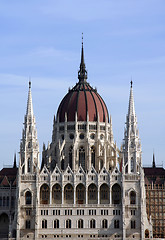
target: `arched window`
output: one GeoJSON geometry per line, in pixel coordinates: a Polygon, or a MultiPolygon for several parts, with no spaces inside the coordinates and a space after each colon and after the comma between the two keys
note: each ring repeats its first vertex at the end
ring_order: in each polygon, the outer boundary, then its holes
{"type": "Polygon", "coordinates": [[[95,169],[95,147],[93,145],[91,148],[91,166],[92,164],[95,169]]]}
{"type": "Polygon", "coordinates": [[[79,150],[79,165],[80,167],[80,164],[85,171],[85,151],[84,147],[80,147],[79,150]]]}
{"type": "Polygon", "coordinates": [[[108,223],[107,219],[103,219],[102,222],[102,228],[108,228],[108,223]]]}
{"type": "Polygon", "coordinates": [[[131,191],[130,194],[130,204],[136,204],[136,195],[135,191],[131,191]]]}
{"type": "Polygon", "coordinates": [[[71,221],[72,220],[68,219],[66,221],[66,228],[71,228],[71,221]]]}
{"type": "Polygon", "coordinates": [[[25,198],[26,204],[31,204],[32,203],[32,199],[31,192],[29,191],[27,191],[25,195],[25,198]]]}
{"type": "Polygon", "coordinates": [[[90,222],[90,228],[96,228],[96,223],[95,219],[91,219],[90,222]]]}
{"type": "Polygon", "coordinates": [[[147,228],[145,231],[145,238],[149,238],[149,230],[147,228]]]}
{"type": "Polygon", "coordinates": [[[27,172],[30,173],[31,169],[31,163],[30,158],[28,158],[27,167],[27,172]]]}
{"type": "Polygon", "coordinates": [[[78,221],[78,228],[83,228],[83,221],[84,220],[80,219],[78,221]]]}
{"type": "Polygon", "coordinates": [[[76,203],[79,204],[85,204],[85,195],[86,193],[85,188],[83,184],[78,184],[78,186],[76,188],[76,203]]]}
{"type": "Polygon", "coordinates": [[[74,193],[73,186],[71,184],[67,184],[64,188],[64,197],[65,203],[72,204],[74,203],[74,193]]]}
{"type": "Polygon", "coordinates": [[[119,220],[115,220],[114,223],[114,228],[116,229],[120,228],[120,224],[119,220]]]}
{"type": "Polygon", "coordinates": [[[54,221],[54,228],[59,228],[59,220],[57,219],[55,220],[54,221]]]}
{"type": "Polygon", "coordinates": [[[50,196],[49,193],[50,195],[49,186],[47,184],[43,184],[40,189],[40,203],[43,204],[49,204],[49,200],[50,196]]]}
{"type": "Polygon", "coordinates": [[[52,189],[52,199],[53,201],[52,202],[56,204],[61,204],[62,202],[62,193],[61,186],[59,184],[55,184],[52,189]]]}
{"type": "Polygon", "coordinates": [[[73,146],[72,145],[69,149],[69,165],[72,170],[72,157],[73,153],[72,155],[73,150],[73,146]]]}
{"type": "Polygon", "coordinates": [[[47,220],[42,220],[42,228],[45,229],[47,228],[47,220]]]}
{"type": "Polygon", "coordinates": [[[95,184],[90,184],[88,188],[88,203],[91,204],[97,204],[98,194],[97,188],[95,184]]]}
{"type": "Polygon", "coordinates": [[[121,202],[121,188],[118,184],[114,184],[112,188],[112,203],[115,204],[120,204],[121,202]]]}
{"type": "Polygon", "coordinates": [[[109,199],[110,201],[109,194],[110,196],[109,192],[109,188],[107,184],[102,184],[100,188],[100,203],[103,204],[109,204],[109,199]]]}

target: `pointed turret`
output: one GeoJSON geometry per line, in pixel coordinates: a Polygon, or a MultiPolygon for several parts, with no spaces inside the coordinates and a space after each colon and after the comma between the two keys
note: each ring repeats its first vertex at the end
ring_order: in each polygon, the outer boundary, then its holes
{"type": "Polygon", "coordinates": [[[137,121],[136,117],[134,101],[133,93],[132,80],[131,83],[129,100],[128,113],[126,119],[126,126],[124,136],[124,142],[123,146],[124,160],[123,164],[125,169],[125,173],[134,173],[139,172],[139,171],[141,164],[141,146],[138,129],[137,125],[137,121]]]}
{"type": "Polygon", "coordinates": [[[78,73],[78,78],[80,82],[82,82],[86,81],[87,77],[87,73],[84,59],[84,55],[83,40],[83,33],[82,35],[82,45],[81,54],[81,58],[80,69],[78,73]]]}
{"type": "Polygon", "coordinates": [[[29,90],[28,94],[27,107],[26,115],[32,115],[33,117],[33,108],[32,101],[31,86],[31,81],[29,81],[29,90]]]}
{"type": "Polygon", "coordinates": [[[27,108],[25,118],[24,125],[20,147],[20,166],[22,170],[22,174],[33,173],[35,172],[36,168],[40,167],[39,166],[39,145],[37,137],[37,133],[36,126],[35,117],[33,111],[32,97],[31,90],[31,81],[29,81],[29,87],[27,104],[27,108]]]}
{"type": "Polygon", "coordinates": [[[135,116],[135,108],[134,104],[133,89],[132,85],[133,83],[131,79],[131,84],[130,93],[129,102],[128,113],[128,117],[135,116]]]}

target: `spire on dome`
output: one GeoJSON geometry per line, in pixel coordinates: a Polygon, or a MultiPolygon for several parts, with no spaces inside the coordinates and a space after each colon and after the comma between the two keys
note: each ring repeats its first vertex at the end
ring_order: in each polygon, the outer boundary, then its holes
{"type": "Polygon", "coordinates": [[[28,94],[27,107],[26,115],[33,115],[33,108],[32,101],[31,86],[31,82],[29,79],[29,90],[28,94]]]}
{"type": "Polygon", "coordinates": [[[156,167],[155,160],[155,154],[153,152],[153,160],[152,167],[155,168],[156,167]]]}
{"type": "Polygon", "coordinates": [[[84,59],[84,55],[83,40],[83,32],[82,34],[82,43],[81,58],[80,69],[78,73],[78,77],[79,81],[86,81],[87,77],[87,73],[84,59]]]}
{"type": "Polygon", "coordinates": [[[129,102],[128,112],[128,116],[130,116],[134,115],[135,117],[135,108],[134,103],[133,90],[132,83],[133,85],[132,79],[130,83],[131,83],[130,93],[129,102]]]}

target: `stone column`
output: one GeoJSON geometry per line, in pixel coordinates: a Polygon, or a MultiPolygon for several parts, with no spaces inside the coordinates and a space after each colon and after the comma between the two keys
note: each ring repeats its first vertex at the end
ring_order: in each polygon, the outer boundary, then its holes
{"type": "Polygon", "coordinates": [[[76,204],[76,188],[74,186],[74,204],[76,204]]]}
{"type": "Polygon", "coordinates": [[[64,204],[64,188],[62,188],[62,204],[64,204]]]}
{"type": "Polygon", "coordinates": [[[88,204],[88,189],[87,191],[88,188],[86,186],[86,204],[88,204]]]}
{"type": "Polygon", "coordinates": [[[100,187],[98,185],[98,204],[100,204],[100,187]]]}

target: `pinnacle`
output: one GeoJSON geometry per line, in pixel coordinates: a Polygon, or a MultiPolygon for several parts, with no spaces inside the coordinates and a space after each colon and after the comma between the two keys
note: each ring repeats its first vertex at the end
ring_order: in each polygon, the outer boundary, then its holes
{"type": "Polygon", "coordinates": [[[135,116],[135,110],[134,101],[133,92],[132,83],[131,81],[130,95],[129,100],[128,115],[129,116],[135,116]]]}
{"type": "Polygon", "coordinates": [[[28,94],[27,107],[26,115],[33,115],[33,108],[32,101],[31,86],[31,81],[29,81],[29,90],[28,94]]]}

